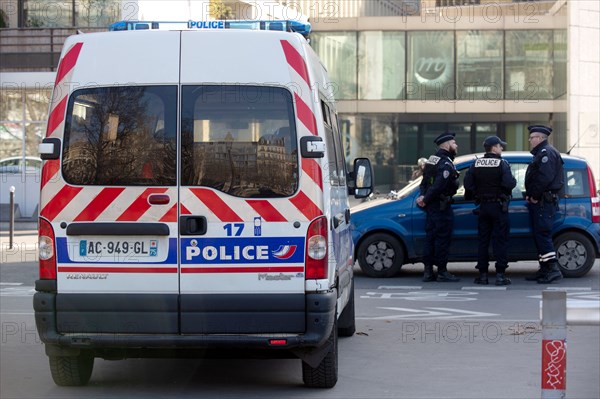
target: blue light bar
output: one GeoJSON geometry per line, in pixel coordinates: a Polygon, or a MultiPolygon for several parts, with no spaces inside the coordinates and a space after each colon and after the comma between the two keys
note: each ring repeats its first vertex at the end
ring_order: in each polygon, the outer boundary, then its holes
{"type": "Polygon", "coordinates": [[[311,31],[311,24],[308,22],[304,22],[293,20],[218,20],[196,21],[190,20],[185,22],[179,21],[119,21],[114,23],[109,26],[109,31],[144,30],[200,30],[233,29],[266,30],[296,32],[307,38],[311,31]]]}

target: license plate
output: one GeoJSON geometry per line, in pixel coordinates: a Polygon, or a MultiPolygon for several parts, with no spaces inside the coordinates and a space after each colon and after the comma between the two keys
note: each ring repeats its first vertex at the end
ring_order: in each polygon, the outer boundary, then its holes
{"type": "Polygon", "coordinates": [[[116,261],[122,261],[128,258],[138,258],[157,257],[159,254],[159,245],[158,240],[151,239],[149,240],[99,240],[85,239],[79,241],[79,249],[78,254],[80,258],[86,258],[91,260],[100,258],[104,259],[108,259],[112,258],[116,261]]]}

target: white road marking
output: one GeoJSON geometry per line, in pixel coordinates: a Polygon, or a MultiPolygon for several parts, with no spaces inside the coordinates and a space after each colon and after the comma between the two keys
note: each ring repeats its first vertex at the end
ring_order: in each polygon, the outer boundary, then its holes
{"type": "Polygon", "coordinates": [[[417,309],[393,307],[378,307],[378,309],[391,310],[397,312],[403,312],[406,314],[395,314],[383,316],[365,317],[356,317],[357,319],[370,320],[386,320],[409,319],[456,319],[480,317],[484,317],[499,316],[499,314],[481,312],[477,312],[458,309],[447,308],[429,307],[421,309],[417,309]]]}

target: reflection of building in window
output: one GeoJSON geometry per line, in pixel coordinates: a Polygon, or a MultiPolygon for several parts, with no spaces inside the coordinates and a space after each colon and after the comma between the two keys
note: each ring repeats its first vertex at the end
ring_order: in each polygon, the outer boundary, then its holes
{"type": "Polygon", "coordinates": [[[277,130],[274,134],[263,135],[256,141],[234,141],[232,134],[227,134],[224,141],[198,142],[193,143],[193,170],[191,176],[184,176],[184,180],[190,179],[189,184],[211,187],[229,194],[248,198],[253,197],[276,197],[293,195],[297,187],[297,153],[295,144],[290,141],[289,128],[277,130]]]}

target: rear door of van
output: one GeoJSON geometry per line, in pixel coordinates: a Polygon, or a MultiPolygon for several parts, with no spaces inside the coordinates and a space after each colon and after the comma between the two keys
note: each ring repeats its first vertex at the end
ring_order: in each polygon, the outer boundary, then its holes
{"type": "Polygon", "coordinates": [[[149,49],[145,32],[111,32],[71,37],[67,40],[58,72],[49,119],[47,137],[62,140],[62,152],[59,160],[46,161],[43,168],[41,218],[52,226],[56,237],[57,259],[57,323],[59,332],[118,333],[178,333],[178,310],[179,276],[178,262],[177,116],[179,69],[179,32],[152,32],[153,49],[149,49]]]}
{"type": "Polygon", "coordinates": [[[314,159],[300,161],[298,137],[317,134],[313,116],[310,123],[302,122],[302,115],[314,115],[310,102],[310,88],[299,95],[296,73],[288,62],[289,51],[300,57],[291,43],[280,40],[273,33],[268,41],[264,32],[240,31],[183,31],[181,45],[181,174],[179,222],[181,271],[181,333],[300,333],[305,331],[305,249],[309,224],[323,214],[320,166],[314,159]]]}

